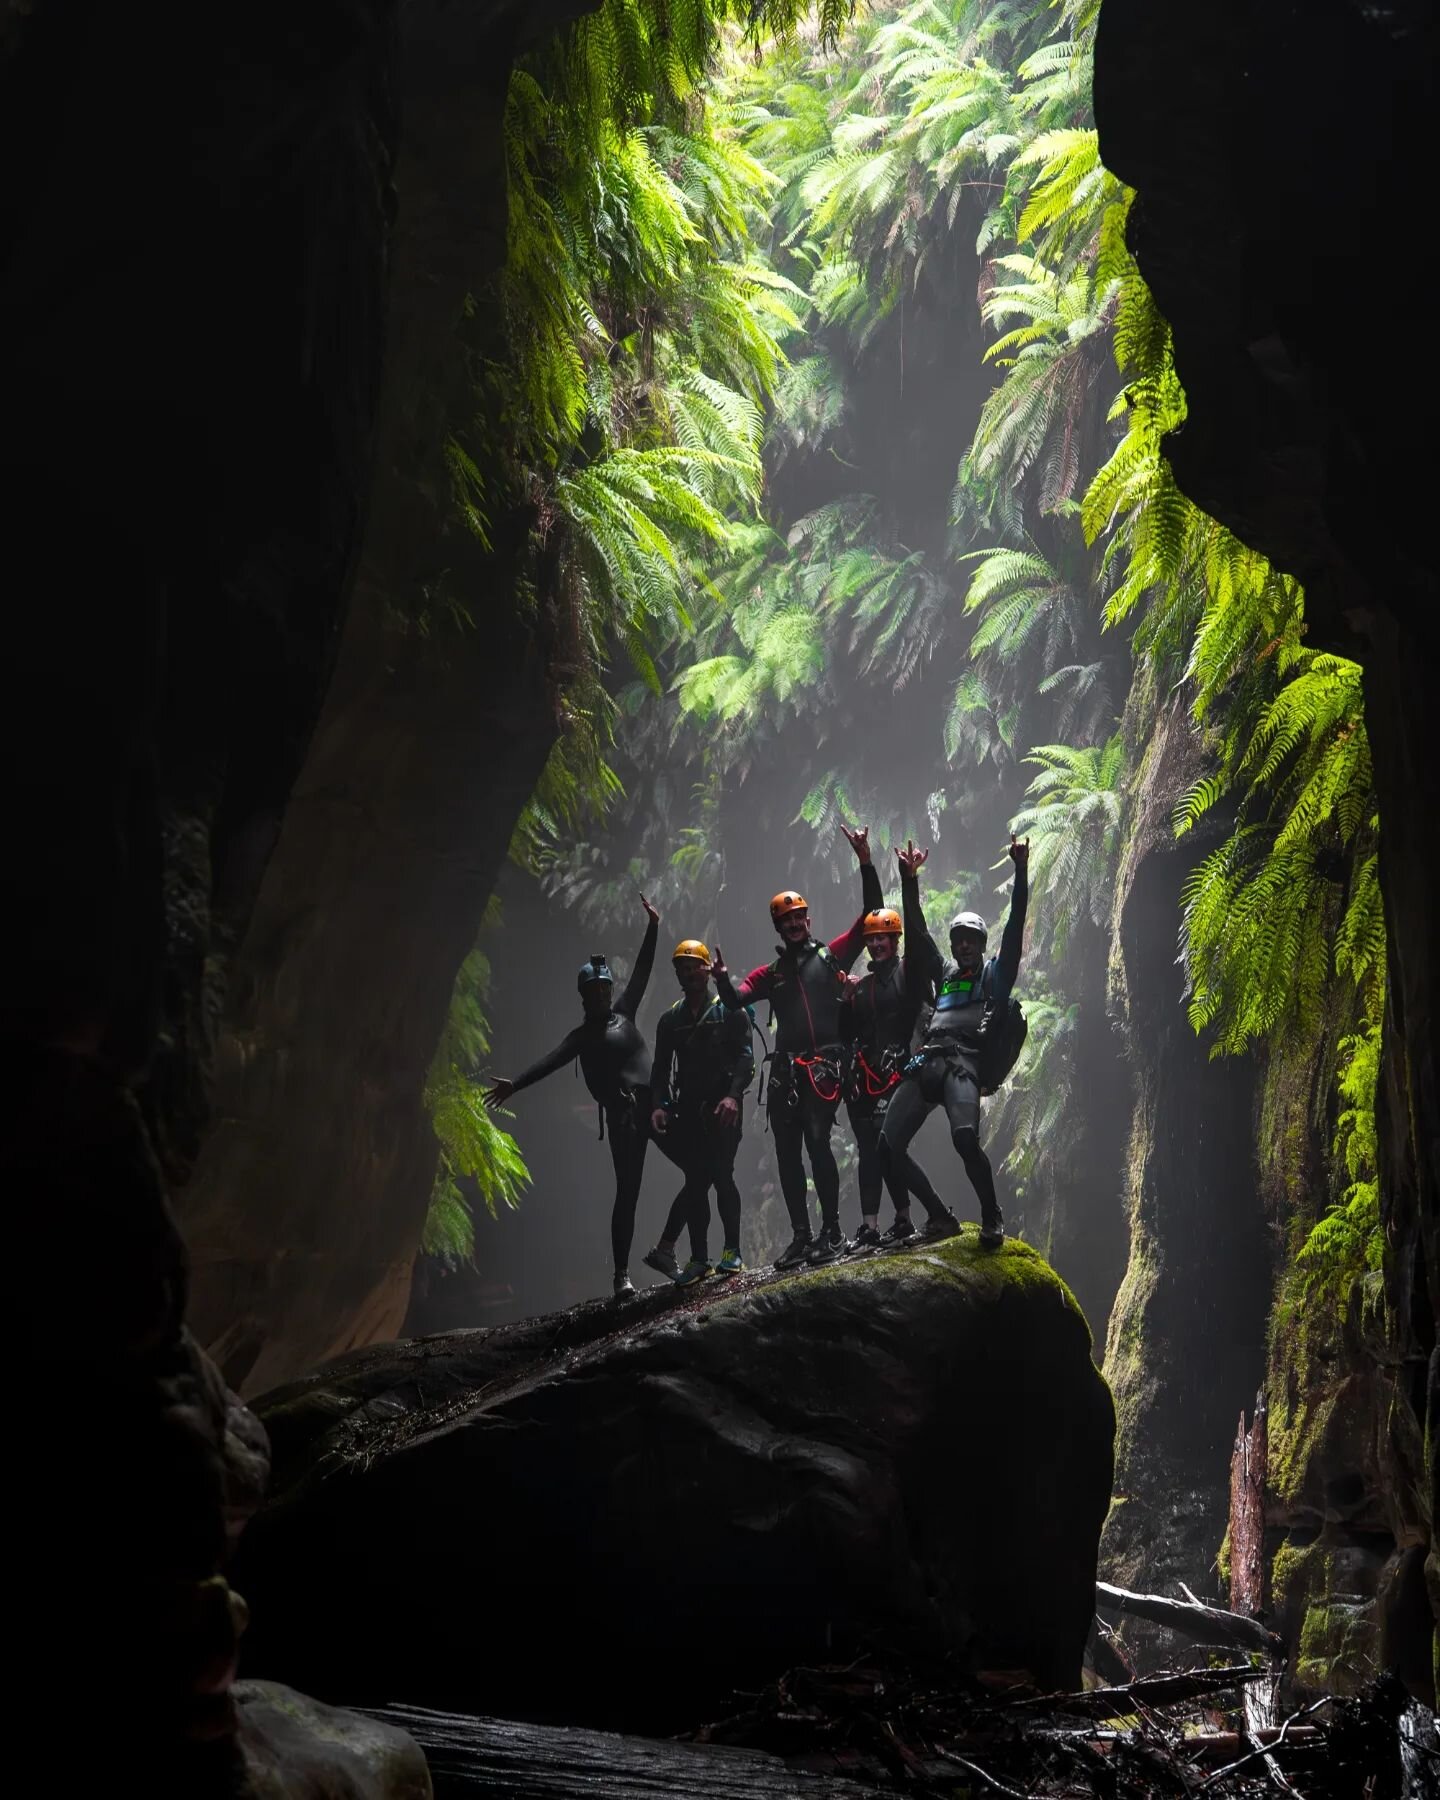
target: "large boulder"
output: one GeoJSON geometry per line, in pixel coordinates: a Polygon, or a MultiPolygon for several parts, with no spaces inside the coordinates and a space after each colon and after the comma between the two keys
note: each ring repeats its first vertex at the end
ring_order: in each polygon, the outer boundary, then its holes
{"type": "Polygon", "coordinates": [[[1092,1362],[1090,1332],[1069,1291],[1034,1249],[1017,1242],[987,1254],[970,1229],[942,1247],[786,1277],[752,1276],[692,1300],[665,1289],[623,1308],[597,1304],[515,1327],[457,1333],[360,1351],[259,1402],[276,1457],[275,1497],[246,1534],[237,1579],[254,1606],[254,1666],[332,1697],[482,1705],[487,1712],[657,1730],[690,1719],[799,1661],[886,1646],[976,1669],[1026,1669],[1042,1687],[1076,1686],[1091,1616],[1098,1536],[1110,1498],[1114,1418],[1109,1392],[1092,1362]]]}

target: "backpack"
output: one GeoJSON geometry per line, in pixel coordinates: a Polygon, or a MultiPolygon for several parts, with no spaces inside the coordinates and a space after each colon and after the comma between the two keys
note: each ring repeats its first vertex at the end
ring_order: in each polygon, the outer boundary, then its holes
{"type": "Polygon", "coordinates": [[[1014,1069],[1027,1038],[1028,1024],[1020,1003],[1012,996],[1001,1002],[986,998],[979,1027],[979,1051],[977,1061],[977,1076],[982,1093],[992,1093],[1007,1079],[1014,1069]]]}

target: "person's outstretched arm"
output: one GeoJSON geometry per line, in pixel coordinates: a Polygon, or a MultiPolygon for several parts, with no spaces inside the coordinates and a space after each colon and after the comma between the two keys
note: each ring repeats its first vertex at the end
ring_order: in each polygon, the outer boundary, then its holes
{"type": "Polygon", "coordinates": [[[928,858],[928,849],[917,850],[910,840],[905,850],[896,851],[901,873],[902,915],[904,929],[903,952],[907,964],[918,972],[922,981],[937,987],[944,968],[944,959],[928,930],[920,900],[918,872],[928,858]]]}
{"type": "Polygon", "coordinates": [[[484,1094],[484,1103],[492,1109],[499,1107],[513,1094],[538,1082],[573,1060],[579,1053],[581,1045],[581,1028],[576,1027],[553,1049],[528,1067],[512,1081],[505,1078],[498,1078],[484,1094]]]}
{"type": "Polygon", "coordinates": [[[1015,869],[1011,901],[995,965],[994,996],[999,999],[1008,996],[1018,975],[1028,903],[1028,838],[1021,844],[1012,835],[1009,850],[1015,869]]]}
{"type": "Polygon", "coordinates": [[[642,893],[641,900],[649,922],[631,974],[621,995],[614,1005],[614,1012],[633,1021],[644,996],[653,966],[656,948],[660,915],[642,893]]]}
{"type": "Polygon", "coordinates": [[[868,839],[868,827],[857,827],[853,831],[842,824],[840,828],[859,860],[861,875],[861,912],[848,931],[830,943],[828,949],[839,965],[847,971],[859,957],[864,945],[863,925],[865,914],[884,906],[883,891],[877,871],[873,867],[868,839]]]}
{"type": "Polygon", "coordinates": [[[711,975],[715,981],[717,993],[723,1004],[732,1011],[769,996],[773,979],[772,965],[762,965],[753,970],[736,986],[733,982],[717,941],[711,965],[711,975]]]}

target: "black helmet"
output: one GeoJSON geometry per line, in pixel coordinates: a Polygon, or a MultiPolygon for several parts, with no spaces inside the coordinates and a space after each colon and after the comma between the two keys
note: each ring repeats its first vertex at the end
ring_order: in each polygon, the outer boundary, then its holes
{"type": "Polygon", "coordinates": [[[581,966],[577,976],[577,990],[583,994],[587,986],[596,983],[602,983],[613,986],[613,974],[603,953],[597,952],[592,954],[589,960],[581,966]]]}

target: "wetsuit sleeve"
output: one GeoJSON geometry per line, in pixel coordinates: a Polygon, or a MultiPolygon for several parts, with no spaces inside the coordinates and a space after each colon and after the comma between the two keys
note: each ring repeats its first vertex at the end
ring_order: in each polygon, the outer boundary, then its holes
{"type": "Polygon", "coordinates": [[[751,971],[736,988],[727,971],[724,975],[716,978],[716,990],[723,1004],[732,1011],[769,996],[772,979],[772,971],[770,965],[763,965],[751,971]]]}
{"type": "Polygon", "coordinates": [[[909,965],[918,970],[922,979],[933,986],[939,983],[944,967],[944,959],[929,932],[921,906],[918,876],[902,874],[902,901],[904,932],[905,958],[909,965]]]}
{"type": "Polygon", "coordinates": [[[633,1021],[644,996],[653,966],[658,934],[658,920],[652,918],[649,923],[632,972],[623,992],[614,1007],[616,1013],[633,1021]]]}
{"type": "Polygon", "coordinates": [[[671,1098],[670,1081],[673,1057],[671,1012],[667,1011],[661,1015],[656,1028],[654,1057],[649,1080],[652,1109],[667,1106],[671,1098]]]}
{"type": "Polygon", "coordinates": [[[738,1100],[750,1085],[754,1075],[754,1061],[750,1015],[745,1009],[738,1009],[727,1014],[724,1022],[723,1041],[730,1058],[731,1077],[728,1092],[730,1096],[738,1100]]]}
{"type": "Polygon", "coordinates": [[[847,972],[859,956],[864,945],[863,925],[865,913],[883,907],[883,892],[878,873],[871,862],[861,864],[862,912],[847,932],[829,944],[829,951],[841,968],[847,972]]]}
{"type": "Polygon", "coordinates": [[[1028,903],[1028,870],[1017,866],[1009,911],[995,964],[994,993],[997,999],[1008,996],[1018,975],[1028,903]]]}
{"type": "Polygon", "coordinates": [[[555,1049],[540,1058],[514,1079],[511,1092],[517,1092],[545,1078],[575,1058],[579,1053],[581,1041],[581,1030],[577,1027],[570,1032],[555,1049]]]}

